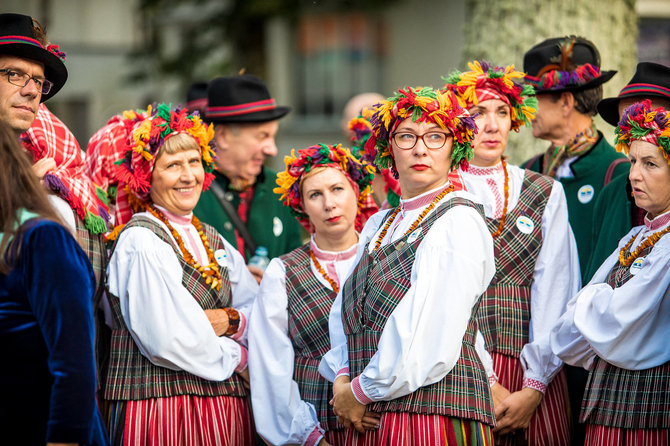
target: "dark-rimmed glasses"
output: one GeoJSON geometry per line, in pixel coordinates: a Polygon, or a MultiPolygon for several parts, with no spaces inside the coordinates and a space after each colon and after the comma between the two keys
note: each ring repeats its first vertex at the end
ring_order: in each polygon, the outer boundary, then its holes
{"type": "Polygon", "coordinates": [[[52,87],[53,83],[47,79],[34,77],[22,72],[11,69],[0,69],[0,73],[4,73],[7,77],[8,82],[13,85],[18,86],[22,88],[28,85],[28,84],[31,79],[35,84],[42,94],[48,94],[52,87]]]}
{"type": "Polygon", "coordinates": [[[398,148],[404,150],[413,149],[420,138],[428,149],[434,150],[442,148],[451,135],[447,133],[435,131],[432,131],[419,135],[409,132],[397,132],[392,134],[393,141],[398,148]]]}

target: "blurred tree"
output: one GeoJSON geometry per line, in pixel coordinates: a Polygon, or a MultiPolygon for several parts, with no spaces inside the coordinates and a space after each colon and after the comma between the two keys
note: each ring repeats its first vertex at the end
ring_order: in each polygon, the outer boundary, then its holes
{"type": "MultiPolygon", "coordinates": [[[[525,0],[467,0],[463,70],[466,62],[475,59],[484,59],[499,65],[515,64],[518,69],[523,70],[523,54],[534,45],[548,38],[573,34],[582,36],[592,41],[600,51],[602,68],[608,70],[618,70],[618,74],[604,86],[604,97],[616,96],[633,74],[637,61],[638,16],[635,11],[635,0],[525,0]]],[[[518,163],[546,149],[548,142],[535,140],[528,128],[519,134],[510,135],[510,144],[507,151],[512,161],[518,163]]],[[[598,118],[597,126],[606,136],[612,142],[613,128],[598,118]]]]}

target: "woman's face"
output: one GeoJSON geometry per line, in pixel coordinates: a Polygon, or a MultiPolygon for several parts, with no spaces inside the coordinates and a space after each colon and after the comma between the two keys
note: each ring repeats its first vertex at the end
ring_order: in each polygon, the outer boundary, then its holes
{"type": "Polygon", "coordinates": [[[630,155],[631,167],[629,176],[636,205],[649,213],[649,217],[654,218],[670,210],[670,166],[665,158],[661,154],[656,146],[650,143],[642,141],[633,141],[630,148],[630,155]]]}
{"type": "Polygon", "coordinates": [[[302,202],[303,208],[308,217],[317,237],[343,237],[350,231],[355,232],[354,226],[357,213],[357,198],[356,193],[345,175],[339,170],[335,168],[326,168],[316,173],[311,175],[304,180],[301,186],[302,202]]]}
{"type": "Polygon", "coordinates": [[[151,178],[151,187],[150,196],[154,204],[158,205],[177,215],[186,215],[192,212],[199,200],[203,185],[204,173],[201,154],[198,149],[192,149],[170,154],[162,152],[155,162],[151,178]]]}
{"type": "Polygon", "coordinates": [[[478,129],[473,143],[474,155],[472,164],[482,167],[488,167],[496,165],[500,160],[506,148],[508,136],[511,126],[511,116],[509,106],[503,101],[499,99],[489,99],[474,106],[469,110],[472,115],[478,114],[475,119],[478,129]]]}
{"type": "MultiPolygon", "coordinates": [[[[391,137],[391,148],[394,158],[403,198],[412,198],[446,183],[451,165],[451,157],[453,146],[453,138],[450,134],[444,145],[437,149],[428,149],[422,139],[418,138],[413,148],[404,150],[397,147],[393,137],[391,137]]],[[[450,133],[446,130],[442,130],[436,123],[414,123],[410,117],[401,122],[392,134],[411,134],[419,136],[432,132],[450,133]]]]}

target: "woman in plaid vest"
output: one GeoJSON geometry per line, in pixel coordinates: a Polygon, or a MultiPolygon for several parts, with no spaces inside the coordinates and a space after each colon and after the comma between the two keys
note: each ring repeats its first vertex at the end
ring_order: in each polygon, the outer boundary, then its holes
{"type": "Polygon", "coordinates": [[[358,235],[368,217],[378,210],[372,199],[370,186],[375,170],[370,164],[358,161],[350,152],[339,145],[331,146],[320,144],[298,151],[285,159],[286,170],[278,174],[276,193],[312,236],[307,244],[271,261],[265,272],[250,320],[249,341],[249,358],[253,408],[258,433],[271,445],[314,445],[343,444],[345,432],[328,404],[332,394],[332,385],[317,373],[322,355],[329,350],[328,317],[333,302],[355,259],[358,235]]]}
{"type": "Polygon", "coordinates": [[[468,191],[480,197],[483,202],[488,226],[493,237],[496,261],[496,275],[483,297],[477,316],[478,327],[485,347],[482,351],[483,361],[490,369],[489,376],[496,414],[496,444],[513,445],[567,445],[571,441],[567,402],[565,398],[566,383],[561,361],[551,350],[549,337],[552,324],[564,313],[567,302],[580,288],[580,274],[576,246],[568,221],[567,204],[561,183],[543,175],[508,164],[504,156],[510,129],[517,131],[524,125],[529,126],[537,105],[532,87],[516,82],[525,75],[511,67],[494,66],[484,61],[474,61],[468,64],[470,71],[453,73],[448,76],[445,88],[455,92],[475,118],[479,130],[474,142],[474,157],[469,167],[458,171],[468,191]]]}
{"type": "Polygon", "coordinates": [[[455,190],[448,178],[450,169],[467,162],[476,128],[474,120],[451,92],[407,87],[377,106],[371,120],[373,130],[365,146],[377,149],[376,163],[381,168],[392,168],[399,180],[402,194],[398,207],[372,215],[361,233],[355,266],[332,307],[330,318],[331,349],[320,363],[321,375],[334,382],[334,411],[347,427],[347,445],[397,445],[492,444],[493,408],[485,370],[475,350],[475,315],[479,300],[494,274],[493,243],[480,207],[471,194],[455,190]],[[366,424],[365,415],[367,411],[381,414],[379,428],[366,424]]]}
{"type": "Polygon", "coordinates": [[[110,433],[114,444],[135,445],[248,445],[253,444],[253,424],[247,393],[246,349],[244,345],[246,319],[258,287],[237,251],[209,226],[201,223],[192,214],[201,192],[212,180],[213,152],[210,145],[214,130],[186,111],[159,104],[156,109],[148,108],[146,120],[134,129],[125,156],[119,162],[116,174],[119,184],[127,187],[131,204],[136,212],[120,232],[113,248],[107,273],[112,323],[112,339],[104,395],[111,404],[110,433]]]}
{"type": "Polygon", "coordinates": [[[628,154],[631,161],[630,178],[636,205],[646,211],[644,225],[636,227],[620,240],[619,245],[596,272],[590,282],[569,302],[567,311],[552,330],[551,343],[553,349],[565,362],[588,368],[589,375],[582,403],[581,421],[586,423],[586,445],[657,445],[670,444],[670,323],[670,237],[666,235],[670,230],[670,119],[667,110],[661,107],[653,109],[649,99],[626,108],[616,129],[616,148],[628,154]]]}

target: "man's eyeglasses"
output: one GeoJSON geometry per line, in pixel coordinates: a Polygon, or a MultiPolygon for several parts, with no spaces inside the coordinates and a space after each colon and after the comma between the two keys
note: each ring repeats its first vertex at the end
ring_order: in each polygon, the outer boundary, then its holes
{"type": "Polygon", "coordinates": [[[23,87],[27,86],[31,79],[35,84],[42,94],[48,94],[52,87],[54,83],[46,79],[33,77],[25,73],[24,73],[10,69],[1,69],[0,72],[5,74],[9,83],[16,86],[23,87]]]}
{"type": "Polygon", "coordinates": [[[408,132],[397,132],[392,135],[393,140],[398,149],[407,150],[414,148],[418,140],[421,139],[427,148],[434,150],[442,148],[451,135],[452,134],[434,131],[432,132],[428,132],[422,135],[418,135],[408,132]]]}

